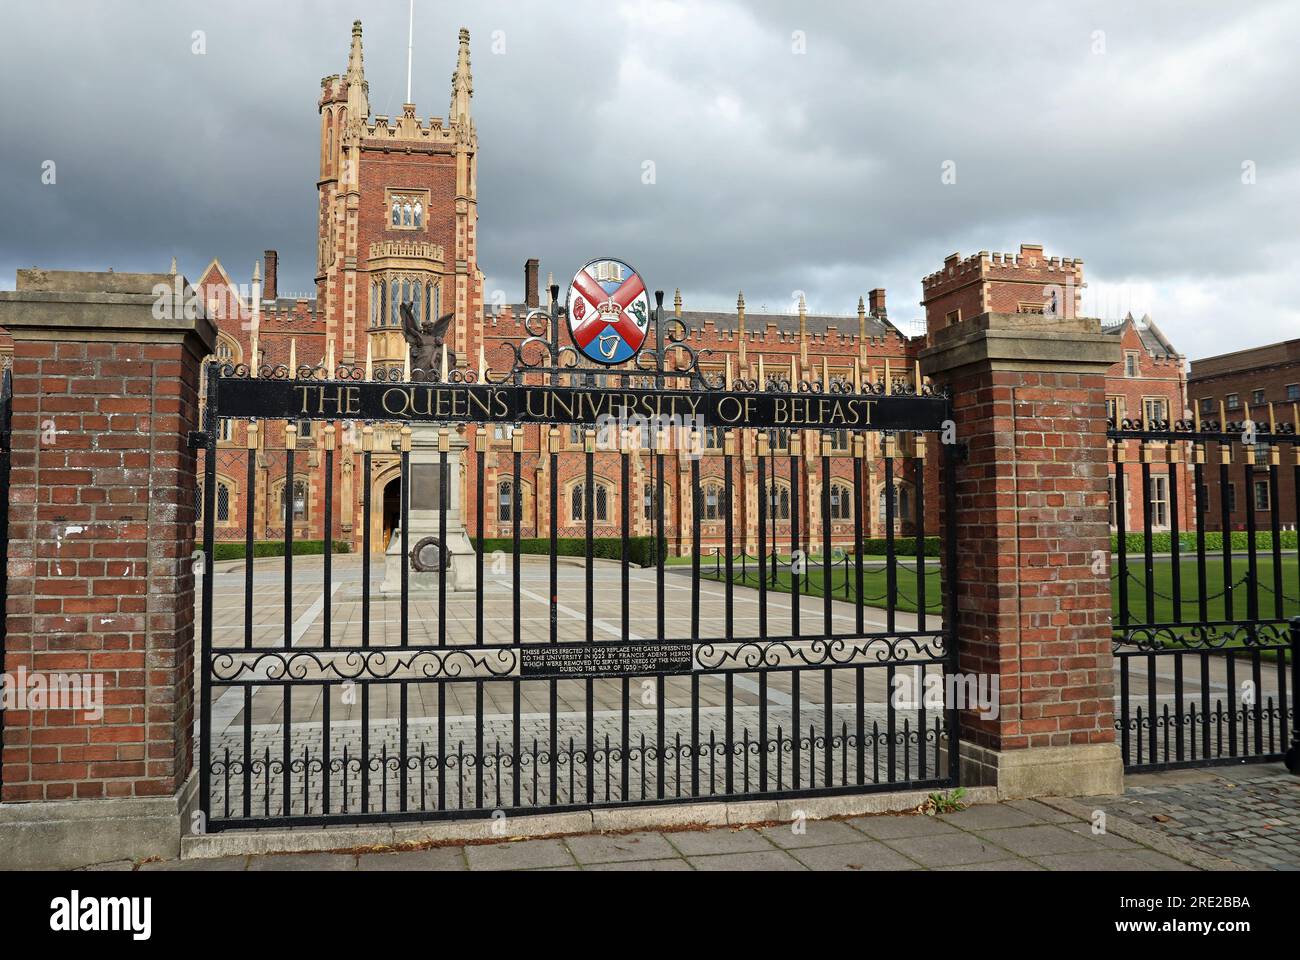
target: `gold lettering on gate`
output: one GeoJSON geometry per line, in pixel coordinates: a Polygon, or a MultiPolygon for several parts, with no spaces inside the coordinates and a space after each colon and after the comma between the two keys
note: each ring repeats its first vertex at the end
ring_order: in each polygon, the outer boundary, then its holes
{"type": "Polygon", "coordinates": [[[400,388],[390,388],[383,393],[381,403],[385,412],[393,416],[404,417],[408,415],[410,400],[408,392],[400,388]],[[390,399],[394,395],[400,400],[401,404],[397,409],[390,405],[390,399]]]}

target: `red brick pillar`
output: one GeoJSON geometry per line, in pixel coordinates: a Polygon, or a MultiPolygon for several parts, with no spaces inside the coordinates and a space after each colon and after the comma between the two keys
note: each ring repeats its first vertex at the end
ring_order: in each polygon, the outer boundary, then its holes
{"type": "Polygon", "coordinates": [[[952,391],[956,441],[967,445],[967,461],[958,468],[955,517],[943,521],[956,524],[959,658],[961,672],[995,679],[999,689],[997,716],[962,711],[961,771],[963,784],[995,784],[1003,796],[1118,793],[1122,785],[1122,761],[1114,740],[1105,397],[1105,371],[1119,359],[1119,348],[1094,319],[1049,319],[1035,315],[984,314],[929,333],[930,346],[922,352],[922,370],[952,391]]]}
{"type": "Polygon", "coordinates": [[[208,320],[185,316],[186,286],[176,276],[23,270],[14,292],[0,293],[0,324],[13,336],[13,465],[10,480],[6,671],[81,676],[102,684],[102,711],[55,708],[8,710],[5,721],[0,827],[0,862],[64,865],[177,853],[193,758],[195,615],[195,453],[187,447],[187,432],[198,428],[199,365],[216,340],[208,320]]]}

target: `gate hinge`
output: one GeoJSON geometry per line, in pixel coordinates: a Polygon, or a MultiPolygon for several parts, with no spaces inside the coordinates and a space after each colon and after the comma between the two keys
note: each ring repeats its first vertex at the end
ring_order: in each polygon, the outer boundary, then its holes
{"type": "Polygon", "coordinates": [[[194,450],[206,448],[208,440],[208,434],[203,431],[190,431],[187,435],[187,444],[189,449],[194,450]]]}

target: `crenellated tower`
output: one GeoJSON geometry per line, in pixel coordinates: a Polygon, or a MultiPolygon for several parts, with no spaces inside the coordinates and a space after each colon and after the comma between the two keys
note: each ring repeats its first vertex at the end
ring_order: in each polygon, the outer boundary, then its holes
{"type": "Polygon", "coordinates": [[[420,321],[433,321],[454,312],[454,348],[459,362],[474,355],[481,333],[482,277],[477,264],[476,131],[471,111],[472,84],[468,30],[461,29],[447,122],[441,117],[418,118],[415,103],[404,103],[400,117],[372,116],[365,77],[361,22],[353,23],[346,73],[323,78],[319,106],[321,117],[321,158],[318,184],[320,207],[317,280],[319,313],[341,362],[401,365],[405,350],[401,331],[400,304],[410,303],[420,321]]]}

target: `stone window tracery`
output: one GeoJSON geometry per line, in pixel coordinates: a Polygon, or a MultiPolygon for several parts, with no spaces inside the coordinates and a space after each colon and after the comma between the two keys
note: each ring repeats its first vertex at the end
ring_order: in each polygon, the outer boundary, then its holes
{"type": "Polygon", "coordinates": [[[389,228],[397,230],[424,231],[426,226],[426,214],[428,207],[428,191],[422,190],[390,189],[387,193],[385,208],[389,228]]]}

